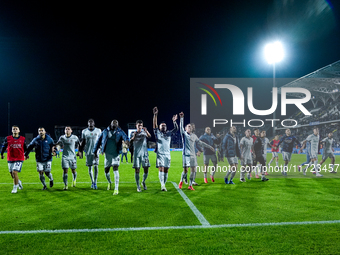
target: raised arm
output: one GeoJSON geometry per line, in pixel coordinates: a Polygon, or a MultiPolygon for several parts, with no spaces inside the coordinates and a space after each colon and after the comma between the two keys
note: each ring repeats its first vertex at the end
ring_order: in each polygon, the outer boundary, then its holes
{"type": "Polygon", "coordinates": [[[179,129],[178,126],[177,121],[176,123],[177,118],[177,114],[175,115],[173,115],[172,119],[174,127],[171,131],[171,133],[176,133],[178,130],[179,129]]]}
{"type": "Polygon", "coordinates": [[[158,128],[157,121],[158,112],[158,108],[156,107],[154,107],[153,110],[153,126],[154,130],[156,128],[158,128]]]}
{"type": "Polygon", "coordinates": [[[183,134],[185,130],[184,129],[184,114],[182,111],[180,114],[179,112],[180,120],[180,133],[183,134]]]}
{"type": "Polygon", "coordinates": [[[143,129],[146,133],[147,134],[147,138],[150,138],[151,136],[151,135],[148,131],[146,127],[143,127],[143,129]]]}

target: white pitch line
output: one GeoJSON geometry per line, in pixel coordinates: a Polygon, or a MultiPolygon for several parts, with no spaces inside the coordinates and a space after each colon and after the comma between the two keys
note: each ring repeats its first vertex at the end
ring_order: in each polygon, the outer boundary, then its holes
{"type": "Polygon", "coordinates": [[[118,228],[111,228],[89,229],[68,229],[46,230],[24,230],[4,231],[0,231],[0,235],[7,234],[36,234],[49,233],[53,234],[58,233],[82,233],[105,232],[120,232],[127,231],[125,232],[134,231],[141,231],[164,230],[171,230],[194,229],[203,229],[226,228],[251,227],[279,226],[305,225],[328,224],[339,224],[340,220],[335,220],[333,221],[316,221],[294,222],[288,222],[266,223],[257,223],[235,224],[208,225],[181,226],[156,227],[152,227],[118,228]]]}
{"type": "Polygon", "coordinates": [[[196,207],[192,202],[184,193],[178,186],[177,183],[173,182],[171,182],[182,197],[193,212],[196,216],[200,222],[203,226],[210,226],[210,224],[205,218],[203,215],[196,207]]]}

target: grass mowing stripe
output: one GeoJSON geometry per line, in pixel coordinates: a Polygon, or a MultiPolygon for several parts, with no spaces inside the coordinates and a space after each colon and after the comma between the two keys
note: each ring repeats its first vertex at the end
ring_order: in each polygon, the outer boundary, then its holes
{"type": "Polygon", "coordinates": [[[258,223],[236,224],[209,225],[182,226],[157,227],[145,227],[123,228],[111,228],[89,229],[70,229],[48,230],[34,230],[18,231],[20,230],[14,231],[0,231],[0,235],[7,234],[26,234],[55,233],[71,233],[94,232],[109,232],[132,231],[144,231],[157,230],[194,229],[201,229],[224,228],[228,228],[251,227],[276,226],[299,225],[303,225],[326,224],[339,224],[340,220],[336,220],[332,221],[316,221],[294,222],[288,222],[266,223],[258,223]]]}
{"type": "Polygon", "coordinates": [[[173,182],[171,182],[176,189],[182,197],[193,212],[196,216],[200,222],[203,226],[210,226],[210,224],[205,218],[201,212],[200,212],[192,202],[184,193],[178,186],[177,183],[173,182]]]}

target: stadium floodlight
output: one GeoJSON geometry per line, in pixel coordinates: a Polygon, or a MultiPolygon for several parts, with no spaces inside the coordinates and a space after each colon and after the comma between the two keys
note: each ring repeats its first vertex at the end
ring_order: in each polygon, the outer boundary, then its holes
{"type": "Polygon", "coordinates": [[[281,61],[283,59],[284,55],[283,47],[281,43],[282,42],[277,41],[276,42],[267,44],[265,47],[265,57],[269,64],[274,64],[281,61]]]}
{"type": "MultiPolygon", "coordinates": [[[[275,80],[275,63],[279,62],[283,59],[284,55],[284,51],[281,42],[277,41],[276,42],[267,44],[264,51],[265,53],[265,57],[268,62],[268,63],[273,65],[273,87],[276,87],[275,80]]],[[[273,119],[276,119],[276,115],[275,110],[273,114],[273,119]]],[[[273,124],[273,136],[275,133],[275,127],[273,124]]]]}

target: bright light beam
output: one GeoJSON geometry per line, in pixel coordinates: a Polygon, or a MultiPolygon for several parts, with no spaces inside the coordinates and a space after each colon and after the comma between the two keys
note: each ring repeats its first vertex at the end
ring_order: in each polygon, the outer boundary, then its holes
{"type": "Polygon", "coordinates": [[[267,44],[265,47],[265,57],[269,64],[273,64],[279,62],[283,59],[284,55],[284,52],[282,44],[278,41],[275,41],[277,42],[267,44]]]}

